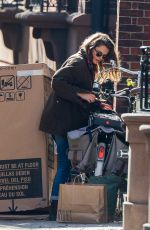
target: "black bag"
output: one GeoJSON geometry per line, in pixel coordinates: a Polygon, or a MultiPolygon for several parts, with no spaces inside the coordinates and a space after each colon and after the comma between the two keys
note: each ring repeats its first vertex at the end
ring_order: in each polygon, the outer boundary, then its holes
{"type": "Polygon", "coordinates": [[[89,120],[89,124],[91,127],[102,126],[109,128],[113,128],[114,130],[118,130],[123,131],[123,122],[121,118],[115,113],[111,112],[112,113],[109,113],[105,112],[107,113],[94,112],[94,114],[93,112],[91,116],[90,114],[89,120]]]}

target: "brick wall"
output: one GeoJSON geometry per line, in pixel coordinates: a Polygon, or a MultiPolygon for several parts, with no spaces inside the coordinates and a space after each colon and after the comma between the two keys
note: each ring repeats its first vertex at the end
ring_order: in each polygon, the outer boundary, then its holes
{"type": "MultiPolygon", "coordinates": [[[[126,68],[133,70],[140,71],[140,57],[141,55],[140,46],[145,45],[150,46],[150,0],[120,0],[120,6],[119,29],[119,48],[121,59],[121,65],[126,68]]],[[[109,32],[115,41],[116,35],[117,0],[110,0],[110,5],[109,28],[109,32]]],[[[120,89],[127,87],[126,82],[126,78],[132,78],[133,80],[137,80],[137,76],[130,75],[128,74],[122,73],[122,79],[119,83],[117,88],[120,89]]],[[[127,111],[127,103],[118,99],[117,108],[118,112],[122,113],[127,111]]]]}
{"type": "Polygon", "coordinates": [[[139,69],[140,55],[141,53],[139,47],[143,45],[149,45],[150,47],[150,0],[135,0],[131,1],[127,0],[121,0],[120,5],[120,24],[119,43],[120,51],[122,54],[122,61],[127,65],[130,69],[135,70],[139,69]]]}
{"type": "MultiPolygon", "coordinates": [[[[119,33],[119,48],[121,56],[122,64],[122,66],[126,67],[132,70],[139,70],[140,66],[140,55],[141,53],[139,47],[143,45],[147,45],[150,46],[150,0],[120,0],[120,4],[119,33]]],[[[109,26],[111,34],[115,37],[116,19],[116,9],[117,1],[111,0],[110,1],[110,11],[111,13],[109,26]]]]}

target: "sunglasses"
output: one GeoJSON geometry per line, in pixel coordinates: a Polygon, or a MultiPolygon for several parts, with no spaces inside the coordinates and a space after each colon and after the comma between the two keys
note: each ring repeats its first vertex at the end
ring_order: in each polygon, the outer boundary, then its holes
{"type": "Polygon", "coordinates": [[[96,56],[99,57],[106,58],[107,56],[108,55],[104,55],[101,51],[96,51],[98,50],[94,49],[96,53],[96,56]]]}

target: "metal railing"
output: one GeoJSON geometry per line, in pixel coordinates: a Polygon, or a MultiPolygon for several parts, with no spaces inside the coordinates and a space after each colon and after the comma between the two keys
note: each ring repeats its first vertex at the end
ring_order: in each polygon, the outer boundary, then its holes
{"type": "Polygon", "coordinates": [[[140,48],[142,52],[141,61],[140,59],[141,71],[140,89],[140,108],[142,111],[146,111],[150,112],[150,46],[141,46],[140,48]]]}
{"type": "Polygon", "coordinates": [[[24,1],[25,0],[15,0],[17,1],[9,0],[0,0],[0,7],[1,9],[8,8],[16,8],[17,9],[21,7],[21,8],[25,6],[24,1]]]}
{"type": "Polygon", "coordinates": [[[0,0],[0,8],[2,9],[10,7],[18,9],[19,8],[23,8],[24,10],[28,9],[32,11],[37,11],[37,7],[39,12],[44,12],[54,11],[58,12],[65,11],[69,13],[77,12],[79,7],[79,2],[80,4],[80,5],[85,4],[90,2],[91,0],[53,0],[14,0],[16,1],[10,0],[0,0]]]}

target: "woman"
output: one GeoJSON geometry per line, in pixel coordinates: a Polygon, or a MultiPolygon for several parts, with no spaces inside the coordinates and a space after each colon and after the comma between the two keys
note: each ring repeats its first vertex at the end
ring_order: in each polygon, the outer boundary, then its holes
{"type": "Polygon", "coordinates": [[[41,130],[52,135],[56,143],[58,155],[57,156],[57,170],[54,181],[52,189],[51,197],[51,201],[50,218],[51,220],[56,218],[57,206],[59,190],[59,185],[67,182],[70,175],[71,166],[67,156],[68,147],[67,134],[68,131],[74,130],[88,125],[88,120],[90,112],[90,104],[95,102],[96,96],[92,92],[92,88],[95,77],[98,71],[98,66],[102,67],[103,61],[107,62],[113,59],[118,63],[118,56],[115,51],[115,46],[113,42],[108,35],[101,33],[95,33],[84,40],[77,53],[69,57],[64,63],[61,68],[57,70],[53,77],[52,84],[52,92],[49,98],[46,106],[43,112],[40,125],[40,130],[41,130]]]}

